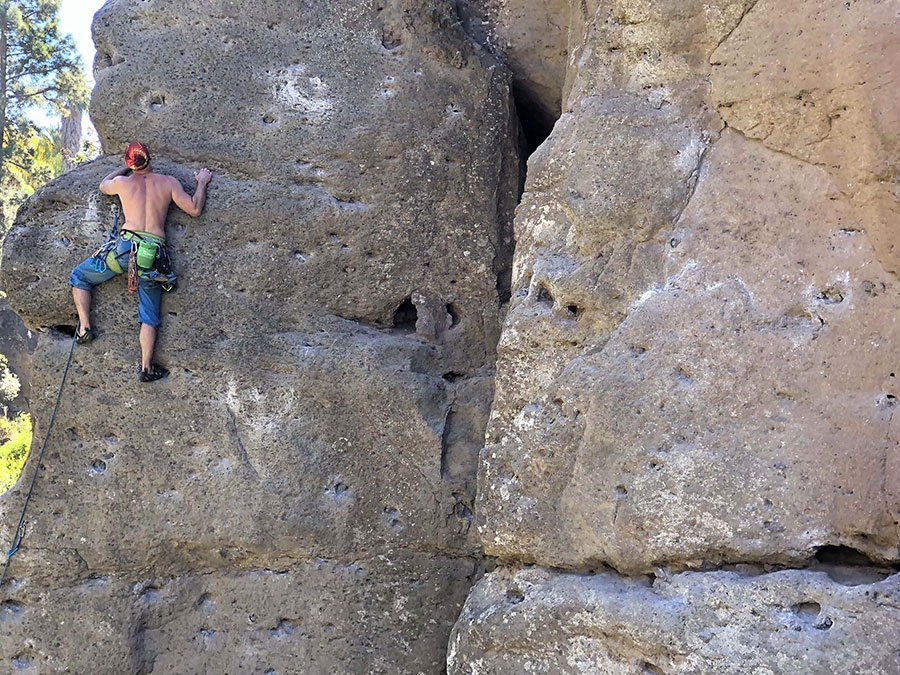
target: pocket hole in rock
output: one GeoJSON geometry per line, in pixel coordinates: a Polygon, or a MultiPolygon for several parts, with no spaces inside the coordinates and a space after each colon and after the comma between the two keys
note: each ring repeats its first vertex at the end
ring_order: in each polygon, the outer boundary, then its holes
{"type": "Polygon", "coordinates": [[[540,303],[547,303],[552,304],[554,300],[553,296],[548,288],[544,285],[540,284],[537,290],[536,301],[540,303]]]}
{"type": "Polygon", "coordinates": [[[416,328],[416,324],[418,319],[417,314],[417,309],[414,303],[412,302],[411,297],[407,297],[397,308],[394,312],[392,322],[395,329],[410,332],[414,332],[416,328]]]}
{"type": "Polygon", "coordinates": [[[455,327],[459,323],[460,319],[459,312],[454,303],[448,303],[444,306],[451,320],[450,326],[455,327]]]}
{"type": "Polygon", "coordinates": [[[521,603],[525,598],[524,594],[522,590],[516,586],[512,586],[507,589],[506,596],[508,600],[514,604],[521,603]]]}

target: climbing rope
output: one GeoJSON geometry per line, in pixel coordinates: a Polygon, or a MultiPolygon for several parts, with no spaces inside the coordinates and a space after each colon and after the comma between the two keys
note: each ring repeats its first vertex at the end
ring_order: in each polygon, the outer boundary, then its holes
{"type": "Polygon", "coordinates": [[[70,350],[55,403],[41,448],[35,469],[25,500],[12,545],[8,552],[6,562],[0,580],[0,588],[5,580],[11,561],[12,556],[18,551],[25,534],[25,517],[28,505],[35,485],[36,479],[41,467],[42,461],[60,402],[63,389],[71,362],[76,338],[73,336],[70,350]]]}

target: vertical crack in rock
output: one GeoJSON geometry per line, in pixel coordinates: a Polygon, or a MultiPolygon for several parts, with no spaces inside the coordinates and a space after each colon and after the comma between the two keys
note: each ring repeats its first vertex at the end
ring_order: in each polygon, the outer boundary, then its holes
{"type": "Polygon", "coordinates": [[[494,268],[497,280],[497,290],[500,303],[504,305],[509,302],[512,291],[512,269],[516,243],[513,224],[515,210],[521,201],[527,178],[527,159],[550,135],[558,115],[551,119],[541,107],[530,100],[531,94],[523,85],[514,83],[511,103],[515,122],[510,128],[511,139],[520,149],[516,176],[511,176],[504,160],[500,184],[506,188],[498,197],[498,211],[501,228],[500,240],[494,262],[494,268]]]}
{"type": "Polygon", "coordinates": [[[451,469],[451,454],[452,426],[454,415],[453,407],[456,399],[451,397],[446,410],[441,438],[441,448],[440,469],[442,479],[454,478],[451,469]]]}
{"type": "Polygon", "coordinates": [[[697,190],[703,170],[704,159],[708,153],[711,146],[717,141],[714,139],[704,144],[703,147],[697,159],[696,167],[687,180],[688,186],[683,204],[677,215],[672,222],[672,226],[675,227],[681,219],[685,211],[688,207],[697,190]]]}
{"type": "Polygon", "coordinates": [[[526,160],[549,136],[561,113],[559,109],[548,111],[534,99],[534,95],[523,83],[515,83],[513,90],[517,116],[520,121],[522,131],[524,150],[523,156],[526,160]]]}
{"type": "MultiPolygon", "coordinates": [[[[732,28],[719,40],[716,49],[728,40],[741,25],[749,13],[755,8],[759,1],[760,0],[750,0],[744,8],[739,17],[732,28]]],[[[714,65],[713,61],[712,52],[709,60],[711,65],[714,65]]]]}
{"type": "Polygon", "coordinates": [[[255,479],[259,480],[260,476],[250,457],[244,444],[238,427],[238,423],[236,415],[229,404],[225,403],[222,407],[225,409],[228,419],[228,430],[230,434],[238,452],[238,457],[241,464],[255,479]]]}

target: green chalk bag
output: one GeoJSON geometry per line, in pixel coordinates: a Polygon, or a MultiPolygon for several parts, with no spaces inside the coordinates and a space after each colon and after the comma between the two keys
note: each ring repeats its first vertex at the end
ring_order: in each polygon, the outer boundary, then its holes
{"type": "Polygon", "coordinates": [[[157,258],[158,244],[152,241],[146,240],[142,240],[139,244],[136,255],[136,263],[138,268],[147,270],[152,269],[157,258]]]}

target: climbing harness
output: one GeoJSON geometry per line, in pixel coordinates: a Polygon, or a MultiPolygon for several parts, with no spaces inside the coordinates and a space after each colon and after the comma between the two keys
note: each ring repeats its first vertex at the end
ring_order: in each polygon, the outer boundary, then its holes
{"type": "Polygon", "coordinates": [[[118,227],[120,212],[117,208],[113,225],[108,235],[107,241],[92,255],[90,265],[95,272],[103,273],[108,268],[117,274],[121,274],[127,270],[128,290],[133,293],[138,290],[139,280],[142,279],[160,284],[164,291],[175,290],[176,278],[171,269],[171,263],[166,245],[163,239],[147,233],[139,233],[124,229],[120,231],[118,227]],[[131,241],[132,246],[127,251],[117,253],[119,240],[131,241]],[[122,260],[127,254],[128,264],[123,266],[122,260]]]}
{"type": "Polygon", "coordinates": [[[12,544],[8,552],[6,562],[0,580],[0,588],[5,580],[11,561],[12,556],[18,551],[25,534],[25,517],[39,471],[41,467],[44,454],[53,426],[55,418],[60,402],[63,389],[72,359],[76,339],[73,337],[70,350],[53,410],[48,425],[28,491],[27,491],[23,507],[12,544]]]}
{"type": "Polygon", "coordinates": [[[161,237],[147,233],[140,233],[122,229],[121,238],[132,243],[128,266],[128,285],[129,291],[133,292],[137,290],[139,279],[159,284],[165,292],[175,289],[176,278],[171,269],[171,263],[165,242],[161,237]]]}

